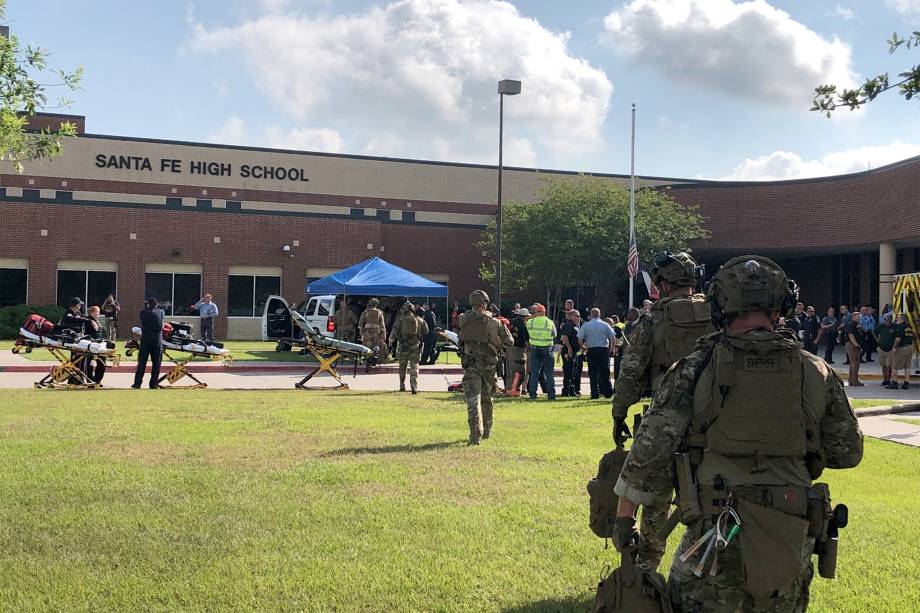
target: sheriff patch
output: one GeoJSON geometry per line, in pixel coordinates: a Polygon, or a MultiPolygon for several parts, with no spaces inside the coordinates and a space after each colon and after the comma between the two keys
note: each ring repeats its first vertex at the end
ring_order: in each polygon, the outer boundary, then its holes
{"type": "Polygon", "coordinates": [[[768,356],[748,356],[745,356],[744,369],[746,371],[755,371],[759,372],[768,371],[778,371],[778,365],[776,357],[768,356]]]}

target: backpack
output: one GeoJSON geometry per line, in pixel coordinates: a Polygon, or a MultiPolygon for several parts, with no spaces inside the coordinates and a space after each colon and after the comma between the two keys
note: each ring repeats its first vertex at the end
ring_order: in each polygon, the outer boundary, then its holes
{"type": "Polygon", "coordinates": [[[400,318],[398,332],[400,337],[409,337],[418,336],[419,328],[419,324],[418,320],[414,314],[408,314],[400,318]]]}
{"type": "Polygon", "coordinates": [[[41,336],[46,336],[51,334],[55,326],[52,322],[37,314],[32,314],[27,317],[22,326],[22,328],[31,333],[41,336]]]}
{"type": "Polygon", "coordinates": [[[613,490],[625,462],[628,452],[620,444],[615,449],[603,455],[599,463],[597,475],[587,483],[587,488],[590,508],[589,525],[592,531],[601,538],[611,538],[618,504],[618,496],[613,490]]]}
{"type": "Polygon", "coordinates": [[[665,580],[661,574],[635,564],[633,552],[623,552],[620,567],[615,569],[599,583],[592,611],[594,613],[673,613],[666,586],[665,580]]]}

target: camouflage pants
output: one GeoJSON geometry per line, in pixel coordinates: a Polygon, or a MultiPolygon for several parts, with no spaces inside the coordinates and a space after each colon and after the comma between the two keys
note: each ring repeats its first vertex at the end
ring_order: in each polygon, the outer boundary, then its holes
{"type": "Polygon", "coordinates": [[[484,433],[490,432],[493,419],[493,406],[492,395],[495,391],[496,383],[496,371],[495,362],[477,362],[465,366],[462,384],[467,404],[470,442],[478,443],[484,433]]]}
{"type": "Polygon", "coordinates": [[[815,541],[809,540],[806,544],[806,550],[802,552],[800,573],[788,593],[764,602],[755,602],[744,586],[745,576],[739,547],[733,542],[724,551],[718,552],[718,573],[714,576],[708,576],[711,560],[707,561],[702,578],[693,575],[702,553],[702,548],[685,562],[680,562],[679,555],[691,546],[712,523],[697,523],[686,531],[675,554],[668,581],[669,593],[675,613],[805,613],[809,602],[809,588],[814,573],[810,555],[815,541]]]}
{"type": "Polygon", "coordinates": [[[398,353],[400,387],[402,390],[405,386],[406,372],[408,367],[410,386],[412,390],[417,390],[418,367],[420,356],[420,352],[417,348],[416,350],[402,351],[401,349],[398,353]]]}
{"type": "Polygon", "coordinates": [[[670,507],[670,497],[661,499],[650,505],[641,506],[640,537],[638,551],[638,560],[653,569],[657,568],[666,548],[666,539],[659,538],[659,533],[666,522],[670,507]]]}
{"type": "Polygon", "coordinates": [[[377,348],[378,350],[378,359],[381,363],[386,360],[388,351],[387,346],[387,340],[383,331],[372,329],[366,329],[362,335],[362,344],[372,349],[377,348]]]}

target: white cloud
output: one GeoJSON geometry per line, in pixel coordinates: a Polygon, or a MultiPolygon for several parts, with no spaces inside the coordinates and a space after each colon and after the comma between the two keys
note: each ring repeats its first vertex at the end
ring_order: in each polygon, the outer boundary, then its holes
{"type": "Polygon", "coordinates": [[[847,21],[854,19],[854,12],[850,8],[842,6],[841,4],[836,4],[833,11],[833,15],[847,21]]]}
{"type": "Polygon", "coordinates": [[[273,13],[230,27],[209,28],[197,23],[188,48],[215,54],[241,52],[252,79],[273,104],[294,121],[332,127],[348,135],[348,140],[378,154],[494,162],[498,108],[496,82],[503,77],[523,80],[523,95],[506,100],[505,115],[509,159],[536,161],[536,146],[564,160],[567,155],[594,152],[603,145],[601,132],[613,86],[603,71],[568,52],[568,33],[556,33],[521,15],[511,3],[495,0],[400,0],[362,12],[332,17],[273,13]],[[530,141],[512,145],[514,138],[530,141]]]}
{"type": "Polygon", "coordinates": [[[855,78],[851,69],[851,53],[849,47],[836,37],[829,41],[763,0],[736,3],[731,0],[634,0],[609,14],[604,21],[606,33],[613,45],[631,55],[639,62],[660,70],[673,80],[744,98],[806,109],[816,85],[827,83],[851,85],[855,78]]]}
{"type": "Polygon", "coordinates": [[[275,148],[338,153],[343,151],[343,140],[339,133],[334,130],[327,129],[296,128],[286,131],[274,126],[267,131],[268,146],[275,148]]]}
{"type": "Polygon", "coordinates": [[[777,151],[765,156],[745,160],[735,168],[731,174],[722,178],[726,180],[778,180],[828,176],[863,171],[869,168],[874,168],[915,156],[920,155],[920,143],[905,143],[898,140],[889,144],[856,148],[830,153],[813,160],[805,160],[798,154],[785,151],[777,151]]]}
{"type": "Polygon", "coordinates": [[[247,131],[245,122],[242,118],[235,116],[231,116],[219,127],[209,135],[209,141],[221,144],[230,144],[235,145],[246,144],[247,131]]]}
{"type": "Polygon", "coordinates": [[[902,15],[908,17],[913,17],[920,13],[920,0],[885,0],[886,4],[902,15]]]}

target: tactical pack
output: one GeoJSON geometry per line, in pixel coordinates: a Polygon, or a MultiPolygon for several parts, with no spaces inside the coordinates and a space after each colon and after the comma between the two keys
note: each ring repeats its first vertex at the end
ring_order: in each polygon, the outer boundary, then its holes
{"type": "Polygon", "coordinates": [[[400,317],[399,324],[398,333],[400,337],[409,337],[418,336],[419,328],[419,322],[415,315],[411,314],[400,317]]]}
{"type": "Polygon", "coordinates": [[[613,529],[618,503],[618,496],[613,490],[625,463],[628,451],[620,444],[613,450],[603,455],[599,463],[597,475],[587,483],[590,509],[589,518],[589,525],[592,531],[598,536],[605,539],[613,537],[613,529]]]}
{"type": "Polygon", "coordinates": [[[693,294],[685,298],[679,298],[662,301],[660,308],[662,313],[655,323],[654,329],[653,348],[648,370],[650,379],[648,383],[651,390],[657,390],[661,378],[673,363],[693,352],[698,338],[716,331],[711,318],[711,306],[703,294],[693,294]]]}
{"type": "Polygon", "coordinates": [[[621,565],[599,583],[594,604],[592,608],[593,613],[672,613],[671,603],[667,592],[665,580],[661,574],[636,564],[634,560],[634,552],[628,551],[622,554],[621,565]]]}

